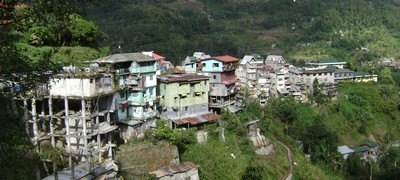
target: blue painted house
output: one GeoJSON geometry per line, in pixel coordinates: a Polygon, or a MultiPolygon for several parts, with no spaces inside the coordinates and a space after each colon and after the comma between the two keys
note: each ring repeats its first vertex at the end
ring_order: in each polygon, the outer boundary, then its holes
{"type": "Polygon", "coordinates": [[[236,112],[241,109],[237,106],[236,96],[238,91],[238,89],[236,85],[237,79],[235,75],[235,70],[239,64],[239,59],[228,55],[218,56],[205,59],[202,59],[200,64],[198,68],[201,69],[201,73],[210,77],[209,108],[215,112],[219,113],[221,110],[221,108],[226,108],[232,112],[236,112]]]}
{"type": "Polygon", "coordinates": [[[156,73],[157,67],[155,58],[139,53],[127,53],[123,54],[116,54],[98,59],[94,61],[104,67],[111,68],[116,75],[116,80],[118,83],[118,87],[114,96],[116,108],[116,120],[120,123],[121,131],[121,136],[126,139],[142,134],[148,128],[154,124],[154,120],[157,114],[155,101],[156,97],[156,88],[157,82],[156,73]]]}

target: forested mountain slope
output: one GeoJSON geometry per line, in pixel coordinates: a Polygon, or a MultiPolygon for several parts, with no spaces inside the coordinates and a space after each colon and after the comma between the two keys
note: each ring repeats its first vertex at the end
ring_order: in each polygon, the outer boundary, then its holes
{"type": "Polygon", "coordinates": [[[400,33],[400,2],[396,0],[373,0],[369,1],[359,0],[352,1],[338,0],[333,1],[321,0],[255,0],[251,1],[231,0],[161,0],[147,1],[143,0],[119,1],[113,0],[88,5],[83,10],[88,18],[94,21],[109,37],[101,43],[111,46],[112,52],[127,52],[147,50],[152,50],[164,55],[174,62],[191,54],[195,51],[203,51],[212,55],[229,54],[240,57],[249,53],[259,53],[264,55],[269,52],[283,54],[291,60],[312,60],[322,57],[328,57],[333,56],[348,61],[354,61],[360,64],[364,60],[370,60],[380,57],[393,57],[397,59],[400,55],[398,49],[400,33]],[[372,51],[366,52],[356,51],[362,47],[367,47],[372,51]],[[272,43],[276,45],[274,49],[270,47],[272,43]],[[119,44],[122,49],[117,49],[119,44]]]}

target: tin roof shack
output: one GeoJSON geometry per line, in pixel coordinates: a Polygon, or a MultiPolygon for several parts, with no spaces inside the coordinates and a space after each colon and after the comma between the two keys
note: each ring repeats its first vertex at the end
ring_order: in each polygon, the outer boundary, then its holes
{"type": "Polygon", "coordinates": [[[361,160],[367,161],[371,160],[376,162],[379,154],[379,147],[377,143],[371,141],[365,144],[359,145],[361,146],[350,148],[355,151],[353,152],[361,155],[361,160]]]}
{"type": "Polygon", "coordinates": [[[208,107],[209,77],[195,74],[174,74],[172,75],[164,75],[158,77],[158,88],[160,100],[160,117],[165,120],[169,120],[169,126],[173,128],[181,126],[187,127],[200,125],[218,120],[218,116],[209,112],[208,107]]]}
{"type": "Polygon", "coordinates": [[[159,180],[184,180],[188,179],[193,180],[199,180],[198,169],[199,166],[191,162],[184,162],[179,164],[170,166],[164,167],[156,171],[150,172],[150,173],[155,175],[159,180]]]}
{"type": "Polygon", "coordinates": [[[141,53],[125,53],[123,54],[115,54],[94,60],[94,61],[100,65],[100,69],[109,69],[115,73],[117,84],[116,84],[118,91],[114,96],[115,100],[116,118],[120,125],[122,138],[127,139],[133,136],[143,135],[144,131],[155,124],[154,120],[157,114],[155,101],[156,99],[156,86],[157,82],[156,75],[156,59],[141,53]]]}

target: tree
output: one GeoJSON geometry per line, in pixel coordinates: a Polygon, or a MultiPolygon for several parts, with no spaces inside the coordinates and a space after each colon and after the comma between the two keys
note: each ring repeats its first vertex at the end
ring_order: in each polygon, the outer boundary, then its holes
{"type": "Polygon", "coordinates": [[[312,160],[315,162],[320,161],[325,163],[329,162],[334,154],[337,153],[338,141],[338,137],[333,132],[329,131],[327,127],[323,124],[322,119],[323,119],[323,115],[319,114],[316,118],[316,119],[312,125],[307,128],[307,131],[303,138],[302,137],[305,148],[305,152],[311,153],[312,160]]]}
{"type": "Polygon", "coordinates": [[[48,77],[46,71],[53,70],[54,64],[49,61],[51,60],[47,57],[43,57],[39,62],[32,62],[28,57],[24,57],[16,46],[15,44],[19,41],[20,37],[15,31],[14,29],[19,22],[15,15],[14,6],[16,3],[16,1],[9,0],[11,1],[1,1],[1,6],[8,7],[6,11],[0,11],[0,20],[7,19],[7,23],[1,22],[0,27],[0,82],[8,84],[10,87],[12,82],[18,82],[23,85],[26,90],[34,86],[35,83],[40,82],[45,82],[48,77]]]}
{"type": "Polygon", "coordinates": [[[382,84],[388,84],[392,85],[395,84],[395,83],[392,76],[391,75],[391,70],[387,67],[386,67],[380,71],[379,78],[379,82],[382,84]]]}

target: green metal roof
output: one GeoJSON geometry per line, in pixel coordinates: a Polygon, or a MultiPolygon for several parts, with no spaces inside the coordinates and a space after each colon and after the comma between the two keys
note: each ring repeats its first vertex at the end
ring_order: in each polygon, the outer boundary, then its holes
{"type": "Polygon", "coordinates": [[[324,58],[326,59],[322,59],[318,60],[318,63],[332,63],[337,62],[339,61],[335,58],[324,58]]]}
{"type": "Polygon", "coordinates": [[[369,150],[369,148],[365,146],[360,146],[356,147],[350,148],[353,149],[355,153],[360,152],[364,152],[369,150]]]}
{"type": "Polygon", "coordinates": [[[368,141],[366,145],[371,148],[374,148],[378,146],[378,144],[376,142],[370,141],[369,142],[368,141]]]}
{"type": "Polygon", "coordinates": [[[372,75],[370,73],[366,72],[354,72],[354,76],[365,76],[372,75]]]}

